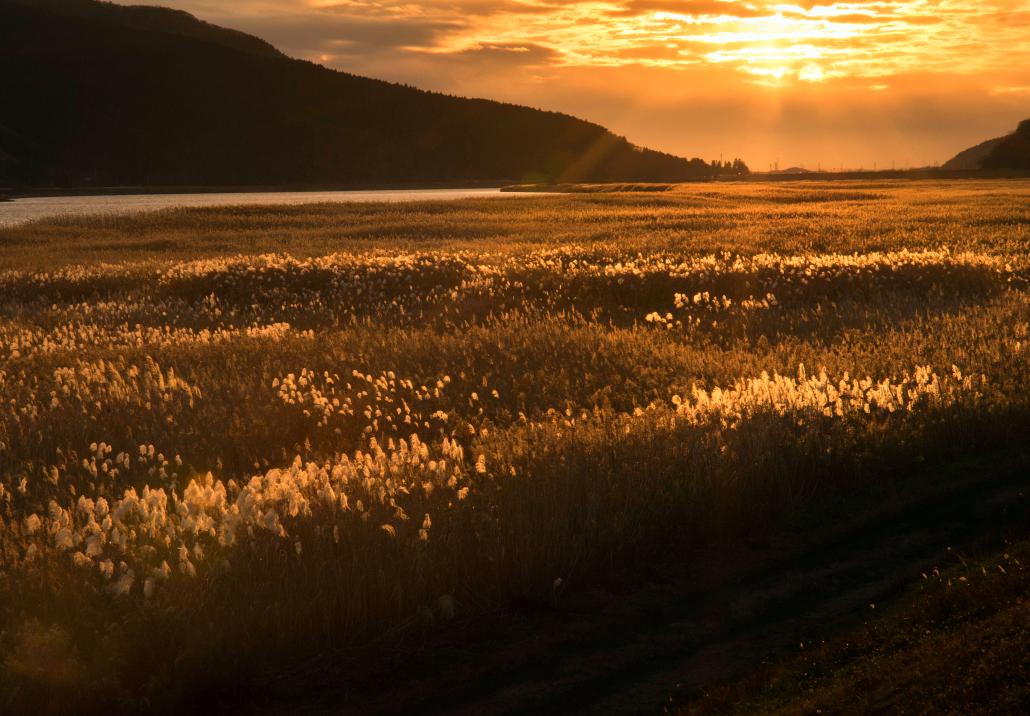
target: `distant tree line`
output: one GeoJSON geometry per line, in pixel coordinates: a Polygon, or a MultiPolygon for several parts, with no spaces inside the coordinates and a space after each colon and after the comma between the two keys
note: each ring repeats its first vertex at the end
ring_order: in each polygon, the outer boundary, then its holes
{"type": "Polygon", "coordinates": [[[738,158],[729,161],[713,160],[711,165],[714,175],[723,177],[726,176],[734,176],[741,177],[749,175],[751,171],[745,162],[738,158]]]}

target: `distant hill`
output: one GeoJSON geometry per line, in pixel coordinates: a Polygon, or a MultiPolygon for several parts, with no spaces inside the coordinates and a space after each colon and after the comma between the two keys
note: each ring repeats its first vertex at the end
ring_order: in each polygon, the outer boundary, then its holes
{"type": "Polygon", "coordinates": [[[282,53],[266,41],[239,31],[220,27],[200,20],[185,11],[162,7],[146,6],[128,6],[94,0],[13,0],[21,4],[47,10],[73,18],[99,21],[132,29],[159,32],[202,40],[257,55],[284,58],[282,53]]]}
{"type": "Polygon", "coordinates": [[[996,146],[1004,140],[1004,136],[994,139],[988,140],[971,148],[964,150],[942,165],[941,169],[950,170],[976,170],[981,168],[981,163],[989,156],[996,146]]]}
{"type": "Polygon", "coordinates": [[[987,141],[960,153],[943,165],[943,169],[956,170],[993,169],[1030,169],[1030,119],[1022,122],[1014,133],[987,141]]]}
{"type": "Polygon", "coordinates": [[[1016,131],[1001,140],[982,162],[982,169],[1015,169],[1030,170],[1030,119],[1022,121],[1016,131]]]}
{"type": "Polygon", "coordinates": [[[160,8],[119,6],[88,0],[0,0],[0,185],[273,185],[450,182],[481,180],[532,181],[678,181],[710,177],[714,170],[706,163],[639,148],[599,126],[567,115],[490,101],[459,98],[351,75],[286,57],[260,39],[204,23],[183,12],[160,8]]]}

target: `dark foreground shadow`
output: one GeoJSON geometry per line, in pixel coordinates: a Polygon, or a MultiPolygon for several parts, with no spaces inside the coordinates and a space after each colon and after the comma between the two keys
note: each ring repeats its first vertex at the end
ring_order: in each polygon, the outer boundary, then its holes
{"type": "Polygon", "coordinates": [[[688,553],[672,550],[643,583],[616,583],[557,600],[551,609],[512,613],[458,625],[409,648],[374,654],[376,649],[328,655],[285,673],[269,674],[262,691],[221,695],[224,711],[256,714],[443,713],[453,714],[650,713],[659,711],[672,692],[691,694],[749,672],[771,657],[796,653],[798,642],[832,635],[868,614],[869,604],[884,600],[951,553],[998,531],[1026,530],[1030,522],[1030,452],[1021,450],[990,453],[951,464],[935,464],[900,482],[882,481],[857,494],[823,500],[795,517],[788,529],[746,544],[716,545],[688,553]]]}

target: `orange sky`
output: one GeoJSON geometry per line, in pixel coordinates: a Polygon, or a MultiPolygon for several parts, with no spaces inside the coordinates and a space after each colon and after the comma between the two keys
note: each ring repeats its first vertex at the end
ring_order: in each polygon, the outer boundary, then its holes
{"type": "Polygon", "coordinates": [[[601,123],[637,143],[688,156],[742,156],[755,169],[767,169],[769,164],[838,167],[923,165],[945,160],[968,145],[1009,131],[1030,114],[1030,0],[889,0],[852,2],[728,0],[144,0],[187,10],[203,19],[259,35],[289,54],[355,73],[463,95],[490,97],[571,113],[601,123]]]}

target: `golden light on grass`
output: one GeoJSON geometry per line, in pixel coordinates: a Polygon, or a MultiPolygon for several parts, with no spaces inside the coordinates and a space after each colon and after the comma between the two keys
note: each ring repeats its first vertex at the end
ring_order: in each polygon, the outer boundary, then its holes
{"type": "Polygon", "coordinates": [[[119,699],[153,699],[168,673],[185,682],[213,664],[273,663],[279,654],[357,643],[535,596],[545,600],[614,564],[638,563],[647,544],[698,543],[779,516],[811,495],[845,491],[903,455],[927,455],[1022,439],[1030,422],[1030,335],[1025,182],[977,182],[964,185],[888,186],[864,183],[683,187],[659,194],[566,196],[399,207],[382,205],[215,209],[6,228],[0,331],[0,587],[5,652],[14,684],[37,684],[39,654],[56,649],[74,664],[60,698],[73,711],[88,682],[117,683],[119,699]],[[54,261],[38,249],[40,235],[50,235],[54,261]],[[103,233],[103,254],[81,240],[103,233]],[[90,251],[92,262],[76,263],[76,250],[90,251]]]}

